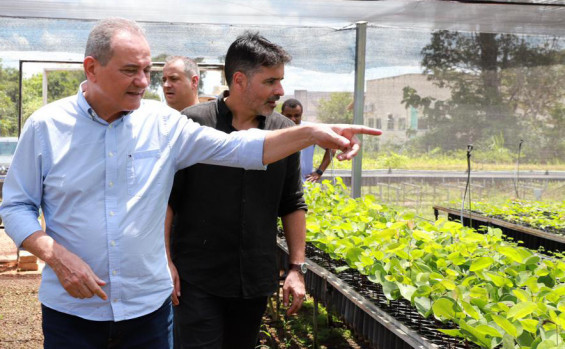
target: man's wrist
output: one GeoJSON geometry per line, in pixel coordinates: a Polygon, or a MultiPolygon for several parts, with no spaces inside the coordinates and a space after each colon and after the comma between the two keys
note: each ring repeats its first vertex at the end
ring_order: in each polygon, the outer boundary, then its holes
{"type": "Polygon", "coordinates": [[[319,175],[320,176],[322,176],[324,172],[324,171],[319,168],[318,167],[315,171],[315,173],[319,175]]]}
{"type": "Polygon", "coordinates": [[[300,263],[296,264],[290,263],[289,266],[289,270],[291,270],[298,271],[300,274],[305,275],[308,269],[307,268],[307,264],[305,263],[300,263]]]}

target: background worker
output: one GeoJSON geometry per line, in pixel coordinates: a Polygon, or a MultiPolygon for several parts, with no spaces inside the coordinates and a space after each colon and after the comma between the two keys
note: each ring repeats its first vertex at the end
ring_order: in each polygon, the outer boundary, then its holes
{"type": "Polygon", "coordinates": [[[167,57],[166,62],[163,68],[162,85],[167,105],[179,111],[180,111],[199,102],[198,95],[198,91],[200,76],[199,68],[196,62],[188,57],[180,56],[167,57]]]}
{"type": "MultiPolygon", "coordinates": [[[[331,162],[334,152],[330,149],[326,149],[320,166],[314,170],[313,165],[313,159],[315,146],[313,145],[301,150],[301,164],[302,180],[305,181],[316,182],[320,179],[324,172],[331,162]]],[[[301,103],[296,99],[288,99],[282,104],[281,113],[295,123],[297,125],[308,122],[302,121],[303,107],[301,103]]]]}

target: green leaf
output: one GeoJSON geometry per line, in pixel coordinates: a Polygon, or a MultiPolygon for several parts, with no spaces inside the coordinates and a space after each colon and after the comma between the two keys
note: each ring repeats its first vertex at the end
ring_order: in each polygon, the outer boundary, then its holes
{"type": "Polygon", "coordinates": [[[490,257],[481,257],[473,261],[470,267],[470,271],[479,271],[484,269],[490,266],[495,261],[490,257]]]}
{"type": "Polygon", "coordinates": [[[440,283],[445,289],[451,291],[455,289],[456,288],[456,284],[451,280],[447,279],[443,279],[440,283]]]}
{"type": "Polygon", "coordinates": [[[517,248],[515,248],[508,246],[503,246],[498,249],[498,252],[507,257],[514,262],[519,263],[523,263],[523,257],[520,253],[517,248]]]}
{"type": "Polygon", "coordinates": [[[334,269],[336,273],[340,273],[348,269],[350,269],[350,267],[346,265],[347,266],[335,267],[334,269]]]}
{"type": "Polygon", "coordinates": [[[461,333],[461,331],[457,329],[438,329],[438,331],[439,331],[453,337],[457,337],[464,338],[466,337],[461,333]]]}
{"type": "Polygon", "coordinates": [[[487,335],[494,337],[502,338],[503,336],[499,331],[492,327],[488,325],[482,324],[475,326],[475,329],[482,334],[486,336],[487,335]]]}
{"type": "Polygon", "coordinates": [[[558,348],[556,343],[554,342],[556,341],[551,340],[547,339],[549,340],[544,340],[535,348],[538,349],[554,349],[558,348]]]}
{"type": "Polygon", "coordinates": [[[456,302],[451,299],[443,297],[436,300],[432,306],[432,310],[435,317],[442,321],[451,320],[455,319],[456,313],[456,302]]]}
{"type": "Polygon", "coordinates": [[[306,224],[306,228],[309,233],[315,233],[320,231],[321,230],[319,225],[318,222],[310,222],[310,221],[306,224]]]}
{"type": "Polygon", "coordinates": [[[507,278],[496,274],[496,273],[489,272],[485,272],[485,273],[488,277],[497,287],[512,286],[512,282],[507,278]]]}
{"type": "Polygon", "coordinates": [[[488,291],[484,288],[477,286],[475,286],[470,289],[470,296],[473,298],[477,298],[484,299],[487,297],[488,293],[488,291]]]}
{"type": "Polygon", "coordinates": [[[537,304],[533,302],[521,302],[513,306],[507,314],[508,317],[514,320],[519,319],[521,319],[527,316],[533,312],[537,309],[538,309],[537,304]]]}
{"type": "Polygon", "coordinates": [[[482,317],[480,315],[472,305],[466,302],[461,300],[459,303],[465,312],[465,313],[471,317],[476,320],[478,320],[482,317]]]}
{"type": "Polygon", "coordinates": [[[363,251],[364,250],[358,247],[351,247],[346,249],[346,260],[351,264],[358,261],[359,259],[359,257],[362,253],[363,251]]]}
{"type": "Polygon", "coordinates": [[[419,297],[428,297],[432,291],[431,287],[427,285],[422,285],[417,288],[418,289],[414,292],[414,296],[419,297]]]}
{"type": "Polygon", "coordinates": [[[470,325],[464,321],[463,320],[459,322],[459,326],[464,334],[466,332],[470,334],[474,342],[476,342],[484,347],[489,348],[491,348],[491,340],[485,336],[485,335],[474,328],[474,326],[470,325]]]}
{"type": "Polygon", "coordinates": [[[420,314],[421,314],[425,317],[429,316],[432,310],[431,301],[429,298],[425,297],[414,297],[414,305],[420,314]]]}
{"type": "Polygon", "coordinates": [[[504,318],[500,316],[495,314],[491,314],[491,316],[497,325],[499,325],[505,332],[509,334],[513,337],[517,337],[518,333],[517,329],[516,328],[511,322],[504,318]]]}
{"type": "Polygon", "coordinates": [[[410,301],[411,301],[414,293],[415,293],[416,289],[417,288],[411,285],[399,284],[397,284],[397,285],[402,296],[406,299],[410,301]]]}
{"type": "Polygon", "coordinates": [[[383,290],[383,292],[388,300],[395,300],[399,298],[400,293],[397,284],[392,282],[387,281],[382,284],[383,290]]]}
{"type": "Polygon", "coordinates": [[[417,240],[420,241],[428,242],[433,240],[434,238],[435,237],[431,234],[427,232],[419,230],[416,230],[412,231],[412,237],[417,240]]]}
{"type": "Polygon", "coordinates": [[[523,320],[519,320],[525,330],[531,333],[535,334],[537,331],[537,327],[539,323],[539,321],[538,320],[530,319],[521,319],[523,320]]]}
{"type": "Polygon", "coordinates": [[[531,301],[531,297],[525,290],[516,288],[518,289],[513,289],[512,292],[520,301],[525,302],[531,301]]]}

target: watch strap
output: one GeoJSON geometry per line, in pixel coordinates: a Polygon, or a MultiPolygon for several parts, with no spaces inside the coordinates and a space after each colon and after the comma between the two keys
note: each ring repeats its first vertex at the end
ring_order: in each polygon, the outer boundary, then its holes
{"type": "Polygon", "coordinates": [[[302,274],[306,274],[307,269],[306,264],[306,263],[295,264],[293,263],[289,263],[289,270],[294,270],[299,272],[302,274]]]}

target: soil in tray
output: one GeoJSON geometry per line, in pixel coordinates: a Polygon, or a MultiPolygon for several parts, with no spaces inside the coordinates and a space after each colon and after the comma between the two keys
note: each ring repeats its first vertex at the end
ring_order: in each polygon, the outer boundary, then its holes
{"type": "MultiPolygon", "coordinates": [[[[457,338],[446,335],[438,331],[438,329],[450,329],[455,328],[453,324],[446,324],[439,321],[432,317],[424,318],[418,312],[408,301],[403,299],[390,301],[385,296],[380,285],[369,281],[366,276],[362,275],[357,271],[353,269],[347,269],[336,275],[350,286],[357,292],[366,298],[381,309],[386,312],[405,325],[441,348],[450,349],[463,349],[480,348],[472,343],[464,342],[457,338]]],[[[314,262],[334,274],[335,268],[346,266],[346,262],[331,259],[329,255],[308,243],[306,249],[307,257],[314,262]]]]}

